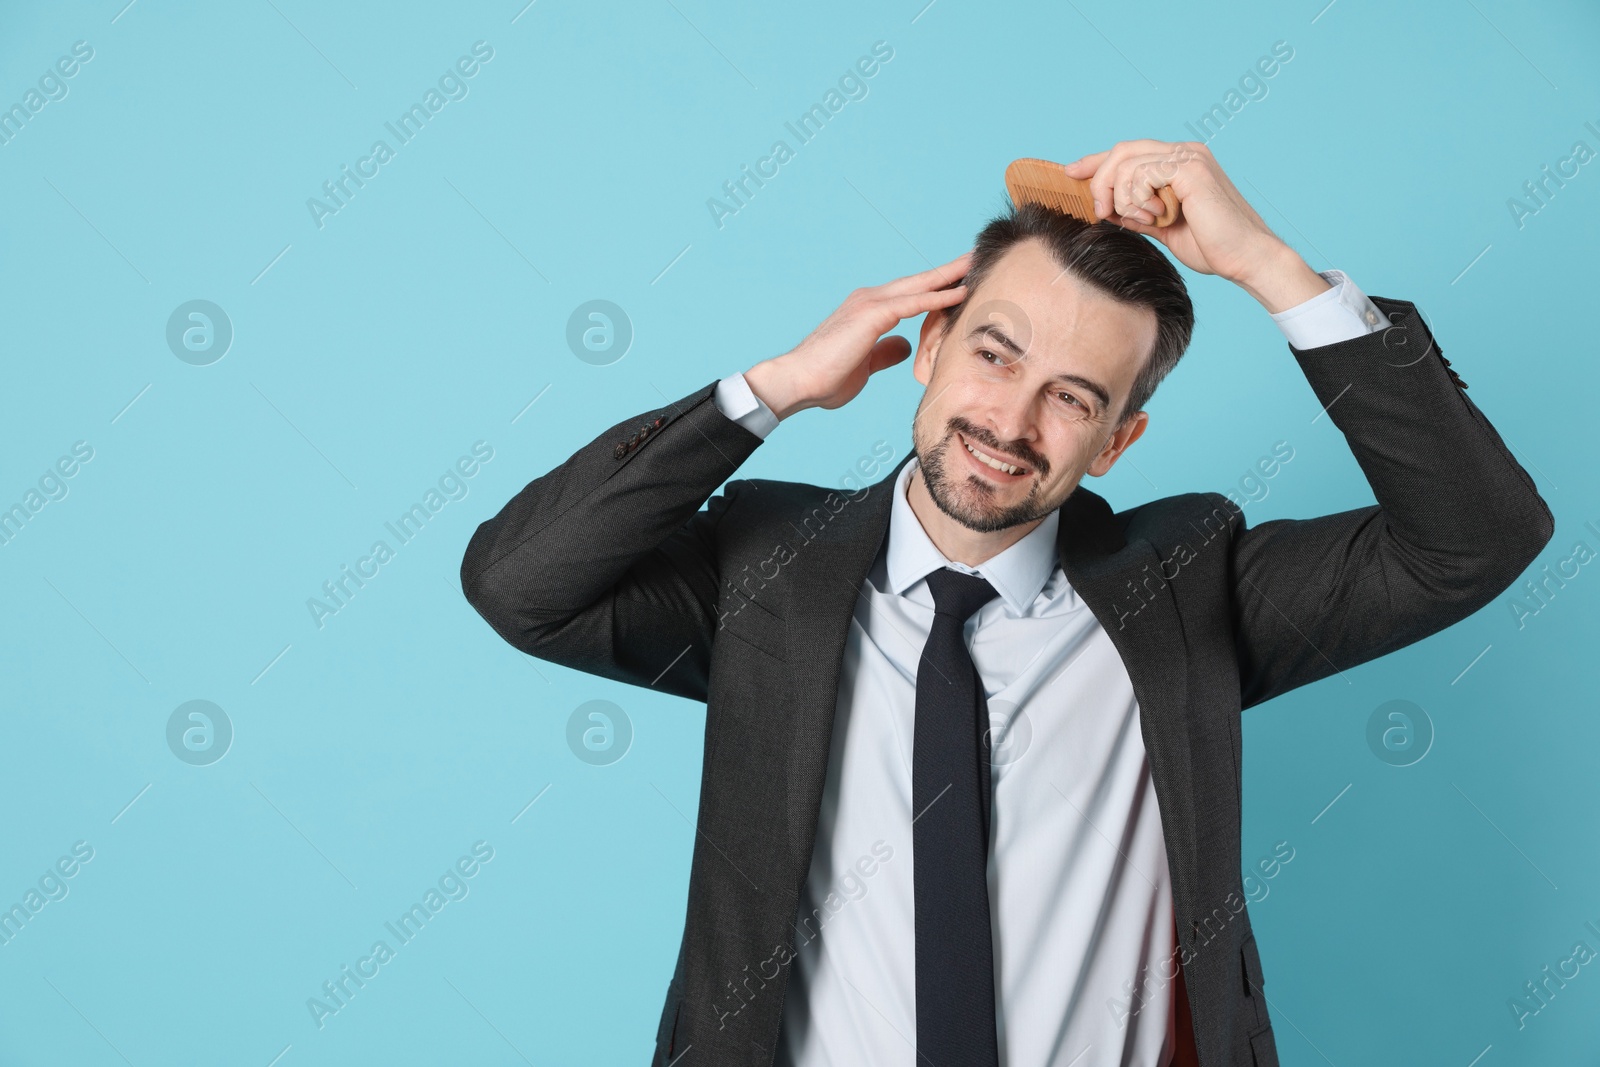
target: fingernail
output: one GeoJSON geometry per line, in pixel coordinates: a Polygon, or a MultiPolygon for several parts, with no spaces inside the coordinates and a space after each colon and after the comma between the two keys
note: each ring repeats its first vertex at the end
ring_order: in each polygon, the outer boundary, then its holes
{"type": "Polygon", "coordinates": [[[1102,216],[1105,214],[1102,201],[1097,198],[1094,202],[1094,210],[1097,216],[1102,216]]]}

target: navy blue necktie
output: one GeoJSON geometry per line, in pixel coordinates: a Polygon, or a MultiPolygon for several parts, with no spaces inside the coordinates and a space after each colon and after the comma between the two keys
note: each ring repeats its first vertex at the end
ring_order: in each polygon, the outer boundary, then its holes
{"type": "Polygon", "coordinates": [[[998,594],[984,578],[943,568],[926,576],[937,607],[917,672],[913,756],[913,831],[917,1042],[918,1062],[943,1067],[998,1067],[992,939],[987,877],[990,774],[987,703],[963,635],[965,620],[998,594]]]}

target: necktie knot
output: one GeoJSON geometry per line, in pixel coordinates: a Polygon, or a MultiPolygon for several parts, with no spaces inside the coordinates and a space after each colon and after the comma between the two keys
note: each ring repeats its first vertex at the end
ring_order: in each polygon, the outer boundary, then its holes
{"type": "Polygon", "coordinates": [[[927,575],[926,580],[935,603],[935,614],[940,615],[950,615],[963,623],[998,594],[989,582],[981,576],[960,572],[947,568],[941,568],[927,575]]]}

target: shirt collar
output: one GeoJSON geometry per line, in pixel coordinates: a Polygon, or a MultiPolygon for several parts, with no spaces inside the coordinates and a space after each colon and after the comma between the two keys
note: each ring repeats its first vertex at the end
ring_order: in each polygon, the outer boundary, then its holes
{"type": "Polygon", "coordinates": [[[1052,510],[1031,532],[1003,551],[975,568],[949,560],[932,542],[910,505],[906,490],[919,462],[914,455],[902,468],[894,484],[887,547],[887,572],[889,591],[899,596],[933,571],[943,567],[981,575],[995,588],[1013,616],[1025,615],[1058,565],[1056,544],[1060,510],[1052,510]]]}

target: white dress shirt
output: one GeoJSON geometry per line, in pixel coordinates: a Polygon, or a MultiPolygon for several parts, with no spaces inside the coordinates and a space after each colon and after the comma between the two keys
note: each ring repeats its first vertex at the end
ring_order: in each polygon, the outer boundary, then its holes
{"type": "MultiPolygon", "coordinates": [[[[1008,1067],[1081,1067],[1103,1063],[1167,1067],[1175,1044],[1172,996],[1173,910],[1164,839],[1130,678],[1109,636],[1070,585],[1055,556],[1059,512],[1052,512],[1018,542],[976,568],[948,561],[929,538],[905,496],[914,456],[894,482],[888,534],[858,598],[841,667],[829,763],[808,879],[801,897],[777,1063],[789,1067],[917,1067],[911,769],[916,671],[934,612],[925,576],[941,566],[984,576],[999,594],[967,621],[964,632],[989,705],[993,749],[991,849],[988,866],[1000,1062],[1008,1067]],[[1128,994],[1137,976],[1146,999],[1143,1009],[1128,994]]],[[[1327,271],[1331,289],[1273,317],[1292,346],[1308,350],[1388,326],[1375,305],[1339,271],[1327,271]]],[[[737,373],[719,382],[714,401],[724,414],[765,438],[778,419],[737,373]]]]}

